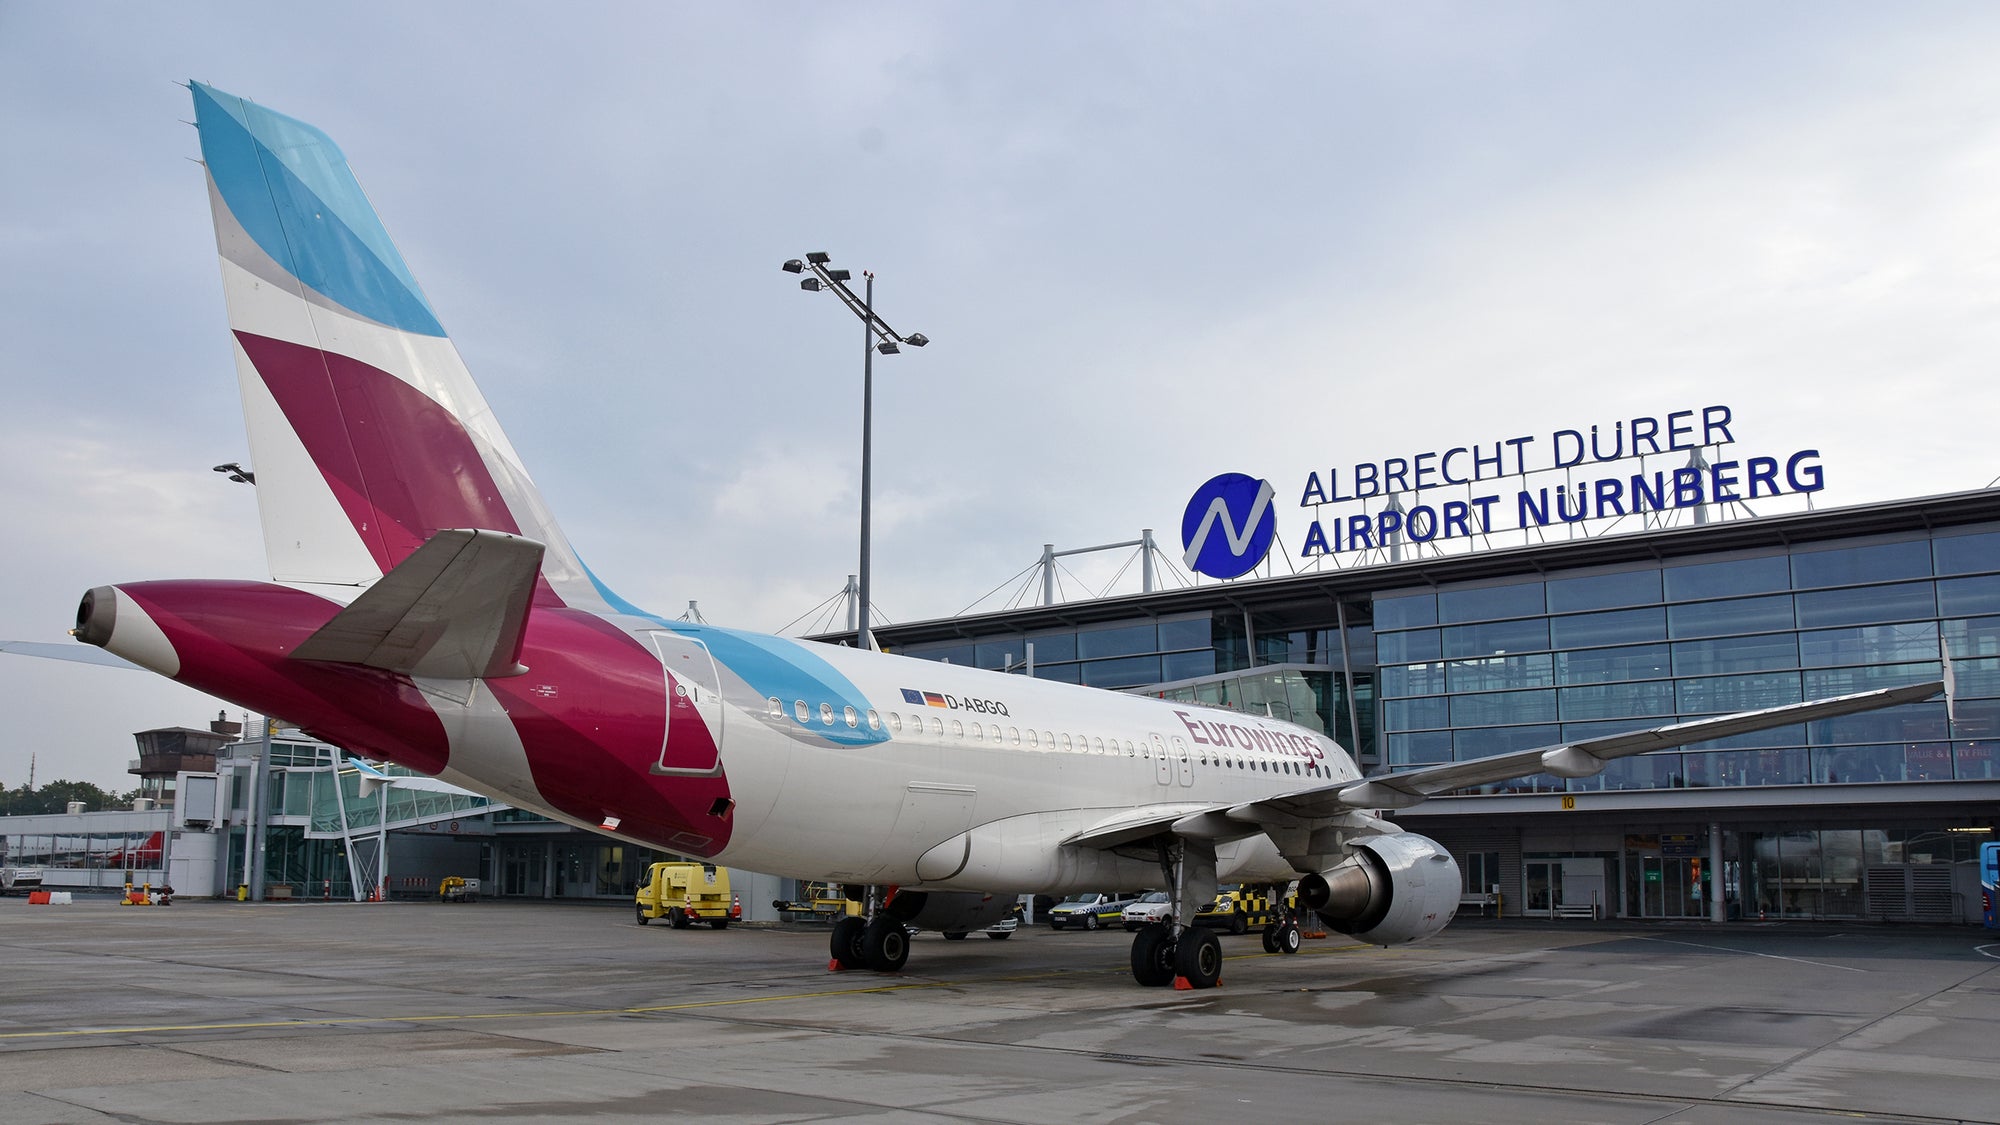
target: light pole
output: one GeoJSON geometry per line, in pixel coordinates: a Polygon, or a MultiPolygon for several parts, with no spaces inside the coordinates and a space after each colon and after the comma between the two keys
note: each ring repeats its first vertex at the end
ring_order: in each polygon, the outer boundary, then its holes
{"type": "Polygon", "coordinates": [[[872,309],[873,272],[864,271],[864,294],[858,299],[845,283],[852,278],[849,270],[830,267],[828,253],[810,252],[802,259],[788,259],[780,268],[789,273],[812,273],[800,281],[801,289],[810,292],[831,291],[864,323],[864,389],[861,468],[860,544],[858,574],[856,647],[871,650],[875,647],[869,623],[872,446],[872,357],[874,353],[898,354],[902,344],[921,348],[930,342],[921,332],[901,337],[872,309]]]}

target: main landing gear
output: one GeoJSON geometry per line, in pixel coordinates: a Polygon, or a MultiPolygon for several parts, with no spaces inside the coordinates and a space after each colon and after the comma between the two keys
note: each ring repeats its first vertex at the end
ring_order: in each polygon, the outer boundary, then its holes
{"type": "MultiPolygon", "coordinates": [[[[1168,922],[1151,924],[1139,930],[1131,950],[1131,966],[1134,979],[1143,986],[1159,987],[1171,984],[1178,989],[1206,989],[1219,985],[1222,957],[1220,940],[1214,932],[1178,924],[1181,896],[1177,894],[1168,922]]],[[[1266,953],[1296,954],[1302,946],[1302,932],[1293,910],[1281,905],[1273,921],[1266,925],[1261,935],[1266,953]]],[[[1182,858],[1172,855],[1172,848],[1163,845],[1163,866],[1167,871],[1170,885],[1180,886],[1182,858]]],[[[1271,901],[1283,904],[1285,887],[1270,888],[1271,901]]]]}
{"type": "Polygon", "coordinates": [[[868,916],[845,915],[836,921],[831,930],[829,971],[861,969],[889,973],[900,972],[910,956],[909,936],[901,921],[886,910],[876,908],[874,888],[870,887],[867,898],[868,916]]]}
{"type": "Polygon", "coordinates": [[[1220,938],[1213,932],[1182,926],[1180,938],[1176,939],[1169,924],[1153,923],[1141,928],[1136,937],[1131,951],[1131,966],[1135,980],[1143,986],[1158,987],[1173,984],[1176,988],[1205,989],[1214,987],[1220,982],[1222,958],[1220,938]]]}
{"type": "Polygon", "coordinates": [[[1157,842],[1159,861],[1169,889],[1169,911],[1165,922],[1149,924],[1138,931],[1131,950],[1131,965],[1134,978],[1141,986],[1197,990],[1212,988],[1220,983],[1222,958],[1219,936],[1184,923],[1193,916],[1192,904],[1215,894],[1215,859],[1213,847],[1203,842],[1166,838],[1157,842]]]}

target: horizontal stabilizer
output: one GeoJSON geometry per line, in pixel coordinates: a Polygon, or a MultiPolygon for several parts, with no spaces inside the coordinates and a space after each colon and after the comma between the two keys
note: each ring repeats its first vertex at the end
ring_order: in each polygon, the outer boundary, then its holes
{"type": "Polygon", "coordinates": [[[534,597],[544,546],[521,536],[483,530],[448,530],[438,532],[309,638],[292,655],[297,659],[357,664],[420,677],[463,679],[518,675],[526,670],[518,661],[527,615],[534,597]]]}
{"type": "Polygon", "coordinates": [[[0,653],[91,664],[144,671],[141,666],[100,648],[66,644],[38,642],[0,641],[0,653]]]}

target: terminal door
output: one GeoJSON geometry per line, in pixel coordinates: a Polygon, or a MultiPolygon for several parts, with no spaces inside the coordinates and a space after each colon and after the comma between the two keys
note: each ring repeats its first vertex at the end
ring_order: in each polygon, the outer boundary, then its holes
{"type": "Polygon", "coordinates": [[[1628,849],[1625,859],[1625,904],[1627,917],[1654,918],[1702,918],[1708,915],[1704,881],[1703,861],[1700,857],[1664,856],[1656,849],[1628,849]]]}

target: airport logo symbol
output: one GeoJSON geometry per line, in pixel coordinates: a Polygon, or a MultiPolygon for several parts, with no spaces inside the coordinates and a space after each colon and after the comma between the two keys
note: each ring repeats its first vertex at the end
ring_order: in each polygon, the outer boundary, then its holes
{"type": "Polygon", "coordinates": [[[1192,571],[1219,579],[1233,579],[1254,570],[1266,557],[1275,538],[1276,518],[1273,502],[1274,491],[1270,482],[1235,472],[1215,476],[1198,488],[1186,507],[1182,527],[1185,563],[1192,571]]]}

